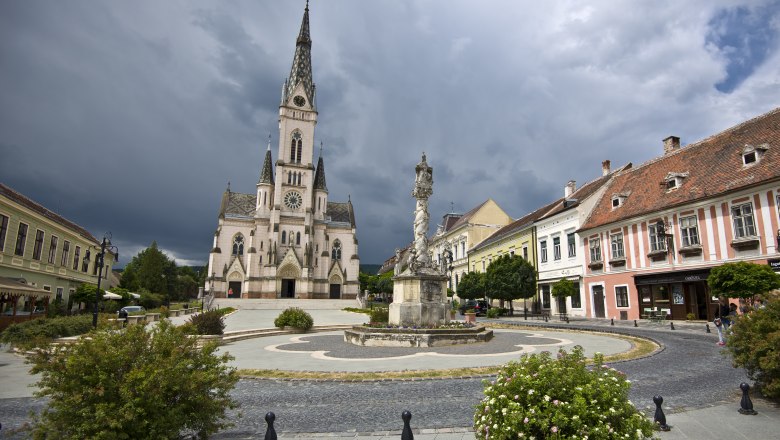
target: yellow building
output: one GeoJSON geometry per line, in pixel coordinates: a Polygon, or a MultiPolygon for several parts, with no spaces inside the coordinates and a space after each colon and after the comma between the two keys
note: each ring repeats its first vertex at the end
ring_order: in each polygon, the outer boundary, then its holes
{"type": "Polygon", "coordinates": [[[430,248],[433,253],[433,261],[446,270],[450,277],[449,288],[456,291],[458,280],[470,269],[468,257],[468,252],[475,246],[505,226],[514,221],[493,199],[489,199],[464,214],[457,214],[451,213],[443,215],[443,221],[431,241],[430,248]],[[445,256],[451,252],[452,261],[449,267],[445,267],[445,256]]]}

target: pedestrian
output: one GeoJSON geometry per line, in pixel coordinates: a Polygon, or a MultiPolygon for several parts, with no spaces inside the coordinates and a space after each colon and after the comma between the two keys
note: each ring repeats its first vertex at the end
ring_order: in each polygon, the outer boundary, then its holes
{"type": "Polygon", "coordinates": [[[716,312],[716,317],[713,322],[718,333],[719,340],[717,344],[720,346],[725,346],[725,334],[731,323],[729,318],[730,308],[727,298],[721,296],[719,299],[719,303],[716,312]]]}
{"type": "Polygon", "coordinates": [[[750,310],[750,304],[744,299],[746,298],[739,298],[739,313],[743,315],[747,314],[750,310]]]}

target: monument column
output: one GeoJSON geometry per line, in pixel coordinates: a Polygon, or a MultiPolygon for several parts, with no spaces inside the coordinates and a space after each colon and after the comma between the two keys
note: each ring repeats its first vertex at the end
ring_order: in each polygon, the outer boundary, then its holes
{"type": "Polygon", "coordinates": [[[414,222],[414,239],[405,270],[393,277],[394,284],[393,301],[389,307],[389,323],[393,325],[406,326],[435,326],[449,322],[446,300],[446,286],[447,276],[433,265],[429,254],[427,236],[429,224],[428,199],[432,194],[432,168],[427,163],[424,152],[421,161],[415,168],[416,174],[415,185],[411,195],[416,199],[414,222]]]}

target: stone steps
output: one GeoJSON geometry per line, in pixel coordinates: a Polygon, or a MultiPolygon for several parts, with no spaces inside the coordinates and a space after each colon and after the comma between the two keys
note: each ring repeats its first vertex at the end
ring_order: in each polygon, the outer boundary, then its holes
{"type": "Polygon", "coordinates": [[[340,310],[346,307],[359,307],[359,302],[355,299],[293,299],[289,298],[273,299],[239,299],[217,298],[212,305],[212,307],[217,306],[221,308],[228,307],[232,307],[236,309],[261,310],[283,310],[292,307],[297,307],[306,310],[340,310]]]}
{"type": "MultiPolygon", "coordinates": [[[[239,330],[240,331],[225,332],[221,339],[222,343],[229,343],[254,338],[287,334],[295,334],[297,331],[275,328],[260,328],[262,329],[239,330]]],[[[322,332],[351,329],[353,325],[324,325],[320,326],[314,326],[308,333],[322,332]]]]}

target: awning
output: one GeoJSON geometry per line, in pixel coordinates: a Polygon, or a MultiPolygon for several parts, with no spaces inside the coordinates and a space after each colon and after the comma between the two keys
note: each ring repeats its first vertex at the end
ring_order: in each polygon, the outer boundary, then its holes
{"type": "Polygon", "coordinates": [[[118,300],[122,299],[123,298],[121,295],[113,293],[114,292],[105,291],[107,292],[103,295],[103,299],[118,300]]]}
{"type": "Polygon", "coordinates": [[[699,270],[679,271],[658,273],[647,275],[638,275],[634,276],[635,284],[638,285],[665,284],[674,283],[706,281],[710,273],[710,269],[697,269],[699,270]]]}
{"type": "Polygon", "coordinates": [[[0,294],[14,296],[45,297],[51,297],[53,293],[27,284],[22,280],[4,277],[0,277],[0,294]]]}
{"type": "Polygon", "coordinates": [[[130,292],[129,293],[130,297],[134,298],[135,299],[140,299],[142,295],[130,292]]]}

